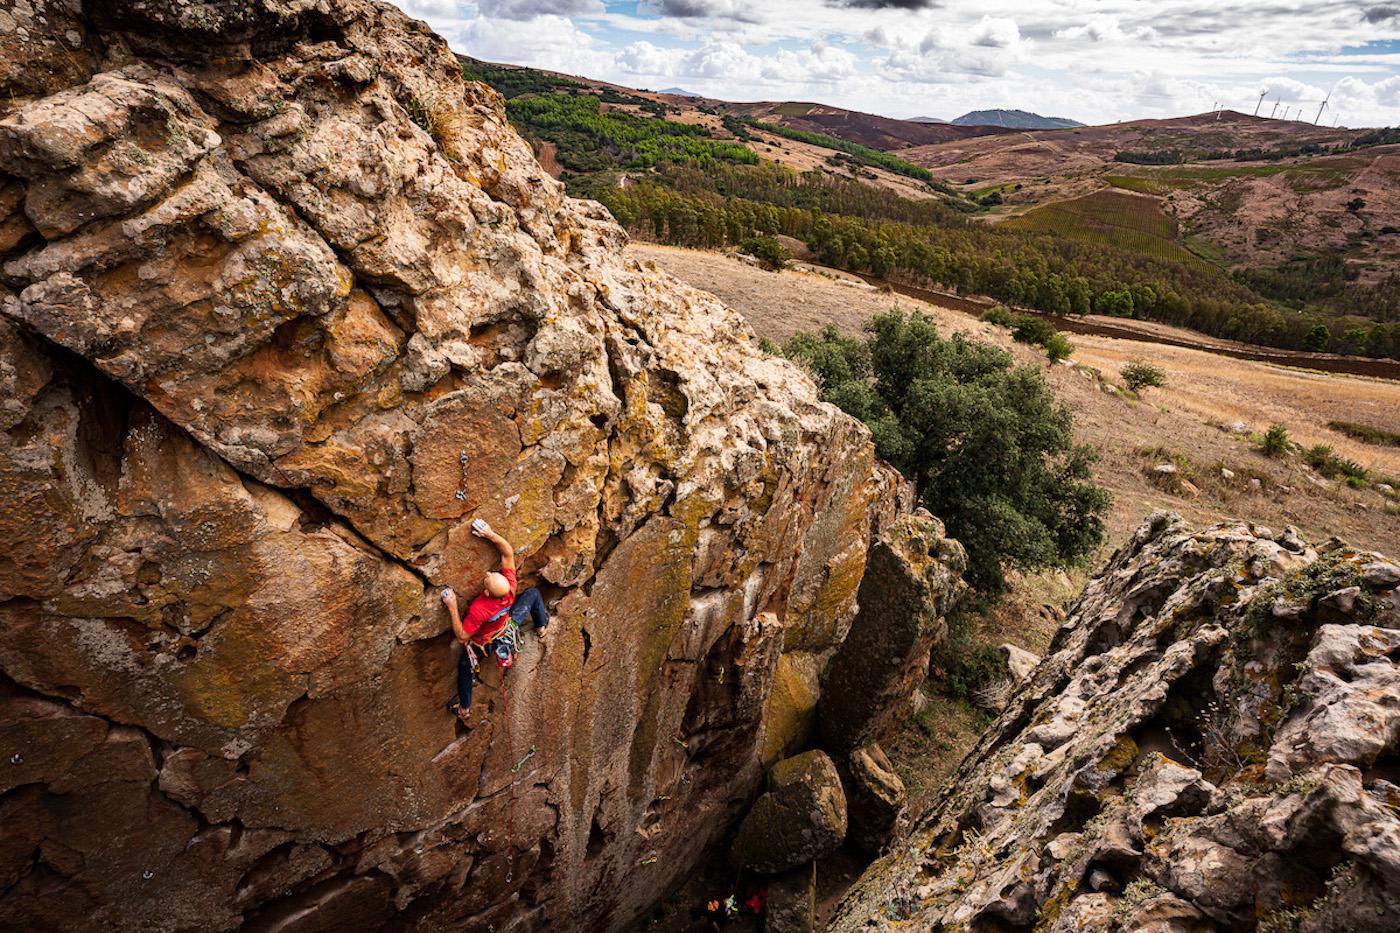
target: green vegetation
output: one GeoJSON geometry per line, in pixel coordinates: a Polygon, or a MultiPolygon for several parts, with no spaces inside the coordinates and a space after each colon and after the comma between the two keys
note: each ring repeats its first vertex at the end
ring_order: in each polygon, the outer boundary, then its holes
{"type": "Polygon", "coordinates": [[[1325,324],[1314,324],[1305,335],[1303,341],[1303,349],[1312,352],[1322,352],[1326,350],[1331,340],[1331,334],[1325,324]]]}
{"type": "Polygon", "coordinates": [[[1400,447],[1400,433],[1372,426],[1342,421],[1328,421],[1328,427],[1345,434],[1353,438],[1367,443],[1400,447]]]}
{"type": "Polygon", "coordinates": [[[585,173],[607,171],[619,168],[647,168],[669,160],[704,165],[714,162],[757,163],[759,157],[742,144],[712,139],[705,127],[646,117],[620,110],[602,111],[602,102],[592,94],[543,95],[512,98],[506,108],[511,119],[531,136],[557,144],[559,162],[570,171],[585,173]]]}
{"type": "Polygon", "coordinates": [[[1134,392],[1139,392],[1145,388],[1165,386],[1166,378],[1164,371],[1158,367],[1143,361],[1135,360],[1124,366],[1120,374],[1126,386],[1134,392]]]}
{"type": "Polygon", "coordinates": [[[1284,425],[1274,423],[1268,428],[1261,440],[1261,449],[1269,457],[1278,458],[1283,456],[1288,452],[1290,445],[1289,433],[1284,425]]]}
{"type": "Polygon", "coordinates": [[[982,320],[1011,329],[1013,338],[1017,341],[1041,346],[1052,363],[1068,358],[1073,352],[1073,344],[1047,320],[1037,315],[1011,312],[1003,306],[997,306],[982,315],[982,320]]]}
{"type": "MultiPolygon", "coordinates": [[[[1205,246],[1179,243],[1175,223],[1152,201],[1112,190],[1058,205],[1048,205],[994,227],[976,223],[967,216],[978,204],[895,156],[831,137],[728,116],[723,123],[738,139],[721,138],[704,126],[667,121],[665,105],[609,90],[599,91],[536,71],[470,63],[465,72],[502,88],[512,121],[532,142],[553,142],[570,194],[598,199],[634,234],[666,243],[707,248],[738,245],[749,237],[786,235],[805,242],[825,265],[938,289],[987,295],[1000,302],[1058,314],[1102,313],[1160,321],[1250,343],[1300,349],[1319,323],[1327,327],[1333,352],[1400,358],[1400,276],[1364,288],[1352,279],[1356,270],[1302,257],[1278,270],[1254,270],[1232,277],[1203,255],[1205,246]],[[929,181],[944,197],[918,199],[825,171],[801,173],[767,162],[743,144],[757,129],[833,149],[835,156],[929,181]],[[1354,310],[1365,317],[1342,318],[1317,308],[1354,310]]],[[[1182,173],[1295,170],[1297,166],[1267,165],[1219,168],[1175,167],[1153,172],[1153,184],[1173,185],[1182,173]]]]}
{"type": "Polygon", "coordinates": [[[1346,484],[1354,488],[1362,488],[1369,484],[1369,473],[1363,466],[1348,458],[1337,455],[1329,445],[1319,444],[1308,448],[1303,455],[1305,462],[1317,472],[1329,478],[1341,477],[1346,484]]]}
{"type": "Polygon", "coordinates": [[[756,258],[770,271],[776,271],[785,267],[790,257],[788,250],[774,237],[764,235],[747,237],[740,242],[738,247],[741,252],[756,258]]]}
{"type": "MultiPolygon", "coordinates": [[[[884,169],[897,174],[924,181],[933,181],[934,177],[928,169],[915,165],[886,152],[823,134],[790,128],[777,124],[763,122],[750,118],[739,121],[750,127],[798,141],[844,153],[852,157],[860,164],[884,169]]],[[[802,113],[808,112],[805,106],[802,113]]]]}
{"type": "Polygon", "coordinates": [[[1022,216],[1005,222],[1004,226],[1036,233],[1046,233],[1079,239],[1089,243],[1124,248],[1158,259],[1188,263],[1200,261],[1177,242],[1177,223],[1162,211],[1155,200],[1111,190],[1103,190],[1068,201],[1051,203],[1035,209],[1022,216]]]}
{"type": "Polygon", "coordinates": [[[487,84],[499,92],[508,100],[526,94],[545,94],[558,90],[585,90],[585,86],[581,83],[553,76],[531,68],[501,66],[477,60],[465,60],[462,68],[464,78],[487,84]]]}
{"type": "Polygon", "coordinates": [[[844,338],[831,326],[816,334],[797,334],[782,347],[785,356],[805,363],[822,385],[822,397],[869,424],[878,452],[915,483],[924,505],[945,522],[950,535],[960,540],[968,552],[967,582],[985,592],[996,593],[1005,588],[1004,570],[1067,565],[1091,554],[1103,540],[1102,514],[1109,504],[1108,494],[1089,480],[1094,452],[1073,442],[1071,413],[1055,400],[1042,375],[1032,367],[1013,367],[1010,355],[994,347],[965,340],[961,335],[942,340],[930,320],[917,313],[907,316],[896,310],[869,320],[866,339],[844,338]]]}
{"type": "Polygon", "coordinates": [[[964,701],[971,701],[981,692],[1004,680],[1006,676],[1006,665],[999,651],[983,633],[984,615],[991,607],[992,599],[975,593],[960,600],[947,617],[945,635],[932,647],[930,666],[942,694],[964,701]]]}
{"type": "Polygon", "coordinates": [[[1041,344],[1050,362],[1058,362],[1068,358],[1073,354],[1073,346],[1063,333],[1057,332],[1048,338],[1041,344]]]}
{"type": "MultiPolygon", "coordinates": [[[[769,173],[718,165],[724,176],[724,192],[698,190],[704,173],[690,173],[695,193],[683,195],[659,182],[635,182],[623,188],[595,185],[582,192],[603,202],[634,233],[677,245],[713,247],[757,232],[788,235],[805,242],[825,265],[963,293],[972,293],[1057,314],[1083,314],[1095,310],[1160,321],[1250,343],[1298,349],[1317,318],[1284,310],[1260,300],[1254,292],[1216,267],[1180,250],[1177,259],[1126,248],[1111,234],[1090,243],[1081,238],[1023,231],[1007,223],[991,227],[970,222],[948,207],[932,202],[921,208],[930,219],[922,223],[880,219],[900,198],[865,185],[872,208],[859,214],[829,213],[824,209],[787,207],[809,198],[837,195],[848,202],[859,199],[859,189],[838,190],[797,175],[781,197],[782,207],[749,197],[751,183],[764,196],[772,189],[769,173]],[[1132,299],[1131,306],[1120,297],[1125,291],[1132,299]]],[[[1374,356],[1400,355],[1400,323],[1337,322],[1360,333],[1353,352],[1374,356]]],[[[669,177],[680,169],[667,168],[662,175],[669,177]]]]}

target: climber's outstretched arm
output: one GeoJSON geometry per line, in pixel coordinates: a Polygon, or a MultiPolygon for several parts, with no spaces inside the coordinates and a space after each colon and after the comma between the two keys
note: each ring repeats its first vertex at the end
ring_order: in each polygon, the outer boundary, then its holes
{"type": "Polygon", "coordinates": [[[444,589],[442,593],[442,599],[448,611],[454,636],[466,647],[468,641],[468,637],[463,626],[456,594],[450,587],[444,589]]]}
{"type": "Polygon", "coordinates": [[[478,519],[472,522],[472,533],[491,541],[495,545],[501,555],[501,569],[515,571],[515,565],[513,548],[505,538],[497,534],[484,520],[478,519]]]}

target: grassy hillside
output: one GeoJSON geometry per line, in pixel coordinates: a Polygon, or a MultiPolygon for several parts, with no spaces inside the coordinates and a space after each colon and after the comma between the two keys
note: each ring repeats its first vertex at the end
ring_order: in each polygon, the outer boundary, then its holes
{"type": "Polygon", "coordinates": [[[1162,211],[1157,200],[1106,190],[1070,200],[1048,204],[1005,223],[1004,227],[1039,233],[1050,233],[1097,245],[1130,250],[1159,260],[1193,263],[1200,261],[1179,243],[1177,222],[1162,211]]]}
{"type": "MultiPolygon", "coordinates": [[[[1293,349],[1325,347],[1370,356],[1400,356],[1400,325],[1383,313],[1366,320],[1350,313],[1362,294],[1388,299],[1384,284],[1367,283],[1357,270],[1327,266],[1306,259],[1269,271],[1230,272],[1231,251],[1200,218],[1231,215],[1244,196],[1196,197],[1197,188],[1279,180],[1295,194],[1334,184],[1347,170],[1338,157],[1295,171],[1281,164],[1142,165],[1113,162],[1118,191],[1096,176],[1093,189],[1065,197],[1044,196],[1056,186],[978,177],[960,162],[940,170],[913,164],[914,148],[893,153],[777,121],[797,114],[843,120],[851,113],[809,104],[762,105],[766,119],[738,115],[720,102],[673,98],[532,70],[467,61],[465,72],[502,90],[512,122],[560,172],[572,194],[598,199],[634,234],[666,243],[714,248],[781,234],[800,239],[827,265],[937,288],[986,295],[1003,302],[1065,315],[1103,311],[1188,326],[1216,336],[1293,349]],[[1004,202],[1021,214],[1006,220],[1004,202]],[[1189,223],[1184,198],[1196,207],[1189,223]],[[940,176],[956,171],[957,185],[940,176]]],[[[1129,140],[1171,141],[1191,127],[1175,124],[1122,134],[1087,128],[1014,135],[1059,140],[1096,137],[1090,149],[1123,146],[1129,140]]],[[[1018,151],[1003,135],[966,142],[1004,153],[1018,151]]],[[[1206,131],[1212,146],[1241,141],[1214,124],[1206,131]]],[[[1074,144],[1041,141],[1034,145],[1058,147],[1062,164],[1075,162],[1074,144]]],[[[1273,137],[1254,135],[1243,141],[1276,146],[1273,137]]]]}

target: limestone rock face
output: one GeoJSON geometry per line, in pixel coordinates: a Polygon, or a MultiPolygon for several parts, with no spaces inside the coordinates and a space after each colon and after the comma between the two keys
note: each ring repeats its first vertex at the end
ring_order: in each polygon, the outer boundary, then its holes
{"type": "Polygon", "coordinates": [[[959,575],[966,562],[961,544],[946,537],[942,523],[921,508],[894,520],[872,543],[869,561],[859,589],[859,611],[829,668],[818,709],[822,745],[838,759],[857,747],[886,738],[889,730],[909,714],[913,695],[927,675],[931,647],[944,625],[943,615],[961,589],[959,575]]]}
{"type": "Polygon", "coordinates": [[[848,834],[851,841],[863,851],[876,856],[896,837],[907,800],[906,788],[882,748],[873,743],[852,751],[846,758],[844,767],[838,768],[846,793],[848,813],[848,834]]]}
{"type": "Polygon", "coordinates": [[[1175,517],[1156,513],[1088,584],[1043,660],[980,742],[938,801],[894,852],[871,867],[839,907],[831,928],[840,931],[900,929],[1185,930],[1394,931],[1400,918],[1400,757],[1400,598],[1391,562],[1332,542],[1318,551],[1290,529],[1278,535],[1241,523],[1196,530],[1175,517]]]}
{"type": "Polygon", "coordinates": [[[743,321],[711,298],[622,256],[624,235],[596,203],[568,200],[510,128],[494,91],[465,82],[444,42],[391,6],[362,0],[29,2],[0,12],[0,530],[0,826],[0,928],[147,930],[375,926],[392,918],[397,929],[603,929],[623,925],[676,883],[749,798],[765,763],[809,727],[821,670],[850,627],[872,527],[892,521],[898,492],[860,425],[821,402],[798,369],[758,352],[743,321]],[[473,593],[496,555],[467,528],[484,517],[515,544],[523,576],[557,605],[547,640],[528,639],[505,694],[494,670],[479,691],[475,729],[463,731],[443,709],[455,675],[440,586],[473,593]],[[769,702],[780,669],[783,702],[769,702]]]}
{"type": "Polygon", "coordinates": [[[835,766],[827,754],[819,750],[812,750],[777,763],[769,772],[767,790],[756,801],[739,826],[731,851],[732,859],[739,867],[765,873],[779,873],[814,860],[836,848],[845,838],[847,827],[847,808],[842,786],[835,766]]]}
{"type": "Polygon", "coordinates": [[[814,933],[817,921],[817,893],[815,881],[816,863],[809,864],[772,878],[767,885],[767,896],[764,911],[764,933],[814,933]]]}

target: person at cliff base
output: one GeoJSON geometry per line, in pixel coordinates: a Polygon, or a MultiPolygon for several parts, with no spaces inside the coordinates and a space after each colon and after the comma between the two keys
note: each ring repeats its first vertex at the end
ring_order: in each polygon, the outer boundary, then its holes
{"type": "Polygon", "coordinates": [[[482,590],[469,604],[465,615],[460,614],[457,594],[450,587],[443,589],[442,598],[449,613],[455,638],[463,645],[457,672],[458,696],[446,705],[465,723],[469,723],[474,680],[479,663],[478,653],[494,658],[505,677],[505,670],[513,664],[518,643],[519,626],[528,616],[534,623],[537,634],[542,638],[550,620],[542,595],[534,586],[517,593],[517,580],[513,548],[505,538],[498,534],[482,518],[472,521],[471,532],[495,545],[500,555],[500,569],[486,574],[482,590]]]}

